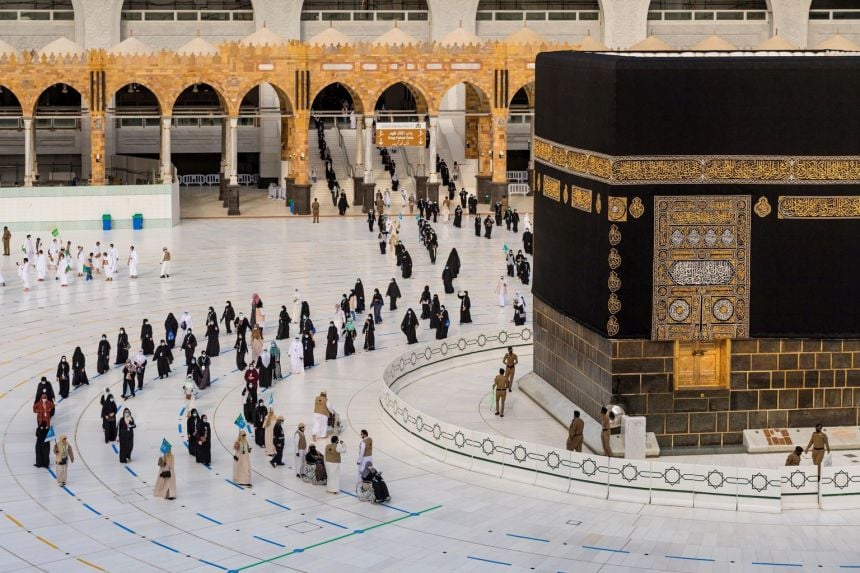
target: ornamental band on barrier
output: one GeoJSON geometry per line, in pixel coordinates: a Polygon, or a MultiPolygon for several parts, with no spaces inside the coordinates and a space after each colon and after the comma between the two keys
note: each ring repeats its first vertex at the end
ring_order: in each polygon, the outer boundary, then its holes
{"type": "Polygon", "coordinates": [[[749,320],[749,267],[751,196],[655,196],[652,332],[652,340],[712,340],[747,337],[749,320]]]}
{"type": "Polygon", "coordinates": [[[562,145],[536,137],[533,143],[535,160],[578,176],[618,185],[646,184],[650,183],[677,184],[740,183],[801,184],[829,183],[850,184],[860,183],[860,157],[850,156],[825,157],[787,156],[612,156],[562,145]]]}
{"type": "Polygon", "coordinates": [[[779,219],[829,219],[860,218],[860,196],[779,196],[778,201],[777,211],[779,219]]]}

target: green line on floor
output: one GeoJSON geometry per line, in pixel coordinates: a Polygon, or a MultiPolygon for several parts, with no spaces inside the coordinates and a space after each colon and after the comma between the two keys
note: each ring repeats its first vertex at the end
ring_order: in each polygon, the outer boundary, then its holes
{"type": "Polygon", "coordinates": [[[295,549],[289,552],[234,569],[231,569],[229,573],[236,573],[262,565],[273,562],[297,553],[301,553],[308,550],[353,536],[358,534],[358,531],[364,532],[384,526],[393,524],[410,518],[419,516],[442,507],[441,504],[426,509],[383,522],[358,530],[313,544],[303,548],[295,549]]]}

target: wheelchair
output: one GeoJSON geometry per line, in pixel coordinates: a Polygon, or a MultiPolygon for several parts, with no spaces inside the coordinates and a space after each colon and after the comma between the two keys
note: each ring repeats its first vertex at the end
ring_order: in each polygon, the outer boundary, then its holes
{"type": "Polygon", "coordinates": [[[327,482],[327,480],[318,480],[316,477],[316,464],[306,464],[304,474],[302,474],[301,478],[303,482],[312,484],[313,485],[325,485],[327,482]]]}

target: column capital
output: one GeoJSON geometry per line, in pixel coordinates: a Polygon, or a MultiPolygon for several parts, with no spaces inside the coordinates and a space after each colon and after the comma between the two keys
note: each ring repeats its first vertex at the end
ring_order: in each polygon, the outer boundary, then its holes
{"type": "Polygon", "coordinates": [[[367,116],[364,118],[365,126],[365,127],[370,128],[372,128],[374,119],[373,116],[367,116]]]}
{"type": "Polygon", "coordinates": [[[161,121],[161,127],[165,129],[170,129],[172,126],[172,119],[174,119],[170,116],[162,116],[161,121]]]}

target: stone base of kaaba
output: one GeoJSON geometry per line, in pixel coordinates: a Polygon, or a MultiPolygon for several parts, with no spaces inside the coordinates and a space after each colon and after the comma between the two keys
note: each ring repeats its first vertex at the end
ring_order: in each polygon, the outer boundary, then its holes
{"type": "Polygon", "coordinates": [[[601,406],[614,402],[622,405],[628,415],[646,416],[646,430],[656,434],[661,448],[671,448],[740,445],[743,429],[810,427],[820,422],[826,426],[854,426],[860,424],[860,339],[751,339],[730,341],[730,365],[725,388],[675,389],[675,342],[606,338],[534,297],[535,344],[534,349],[534,371],[591,416],[598,419],[601,406]]]}

